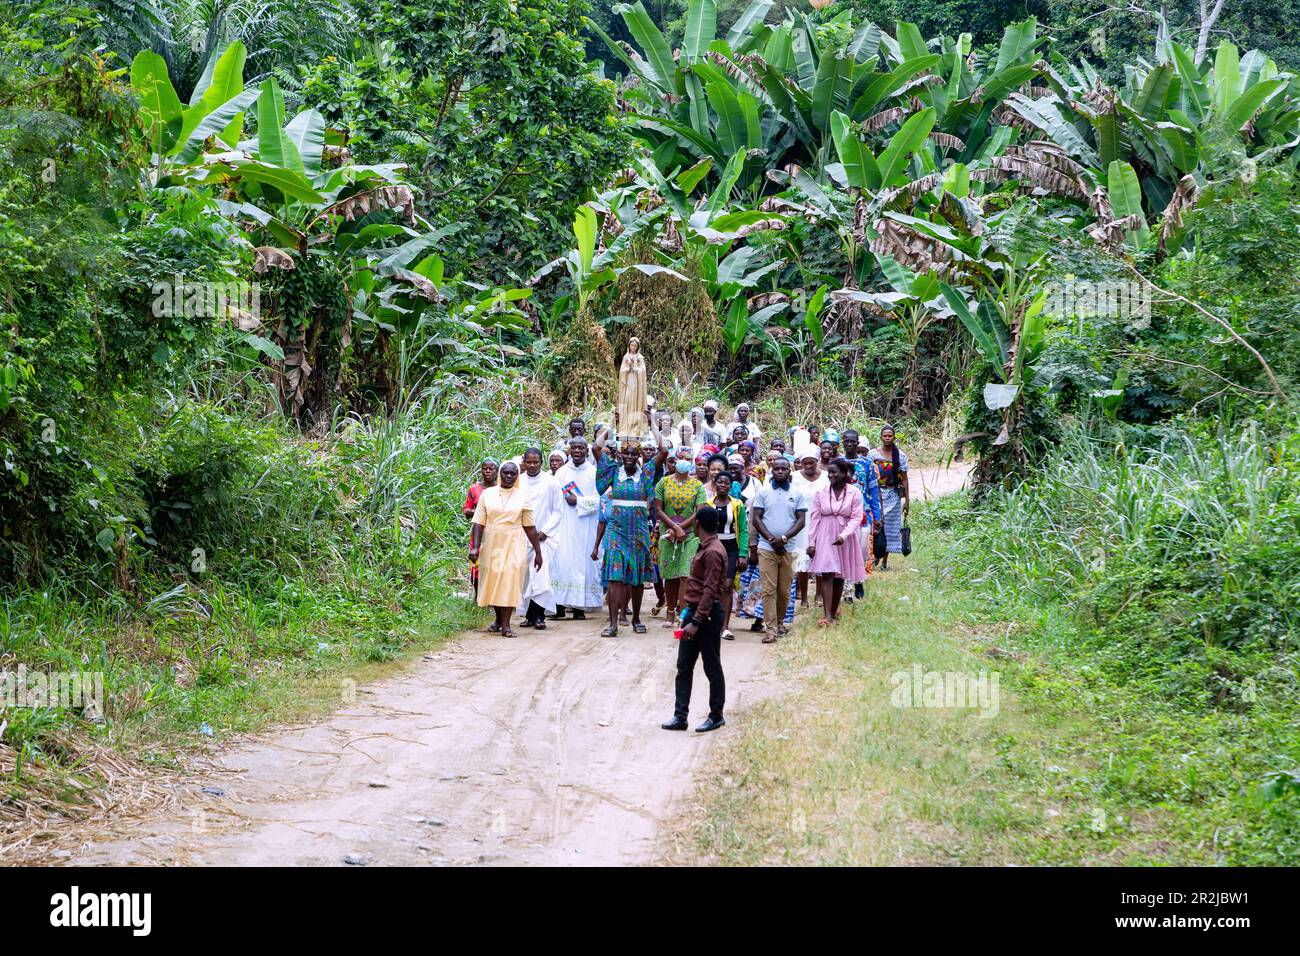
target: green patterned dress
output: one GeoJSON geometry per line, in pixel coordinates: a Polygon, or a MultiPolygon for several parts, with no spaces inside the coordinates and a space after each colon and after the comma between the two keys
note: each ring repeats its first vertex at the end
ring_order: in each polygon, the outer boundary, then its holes
{"type": "MultiPolygon", "coordinates": [[[[707,501],[704,485],[692,475],[683,481],[674,475],[669,475],[660,480],[655,491],[655,497],[660,503],[665,514],[680,521],[693,515],[697,509],[705,505],[707,501]]],[[[692,560],[698,548],[699,539],[693,532],[688,534],[683,542],[669,540],[668,529],[663,527],[659,543],[659,572],[662,579],[666,581],[688,576],[692,560]]]]}

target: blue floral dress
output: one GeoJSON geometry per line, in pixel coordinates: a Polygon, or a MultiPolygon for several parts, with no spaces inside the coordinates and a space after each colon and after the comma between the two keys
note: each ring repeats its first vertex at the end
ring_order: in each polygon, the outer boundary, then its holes
{"type": "Polygon", "coordinates": [[[606,522],[601,579],[606,588],[612,581],[637,586],[653,583],[657,580],[651,546],[650,504],[655,494],[655,466],[653,460],[641,466],[630,476],[616,456],[605,455],[600,463],[597,478],[597,490],[602,496],[602,519],[606,522]]]}
{"type": "MultiPolygon", "coordinates": [[[[888,553],[902,553],[902,517],[901,498],[897,490],[901,483],[901,475],[895,475],[892,457],[879,449],[871,449],[870,457],[877,467],[883,529],[884,528],[888,553]]],[[[899,473],[908,472],[908,458],[899,448],[899,473]]]]}

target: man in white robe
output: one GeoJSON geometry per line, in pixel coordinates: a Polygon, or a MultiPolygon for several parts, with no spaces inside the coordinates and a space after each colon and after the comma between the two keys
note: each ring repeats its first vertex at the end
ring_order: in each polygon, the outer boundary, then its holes
{"type": "Polygon", "coordinates": [[[585,438],[575,437],[569,441],[570,461],[559,470],[551,481],[545,507],[545,524],[534,519],[540,536],[549,547],[544,554],[544,561],[549,564],[550,586],[557,608],[552,620],[563,620],[566,608],[572,609],[574,619],[584,620],[586,611],[599,609],[604,599],[599,563],[591,559],[598,532],[600,497],[596,490],[596,466],[589,458],[589,450],[585,438]],[[571,484],[576,486],[566,493],[565,488],[571,484]]]}
{"type": "Polygon", "coordinates": [[[526,573],[518,613],[523,617],[522,626],[546,630],[545,616],[556,612],[556,603],[551,589],[549,572],[553,548],[548,546],[541,530],[546,525],[552,477],[544,466],[540,448],[529,448],[523,454],[518,482],[532,500],[534,519],[543,556],[543,566],[535,571],[531,543],[528,547],[529,554],[525,565],[526,573]]]}

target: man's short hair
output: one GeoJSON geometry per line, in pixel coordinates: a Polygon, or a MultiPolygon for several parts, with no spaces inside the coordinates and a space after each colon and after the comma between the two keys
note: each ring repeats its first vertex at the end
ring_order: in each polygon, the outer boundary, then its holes
{"type": "Polygon", "coordinates": [[[705,506],[698,509],[695,516],[697,526],[708,533],[715,534],[718,532],[719,525],[717,512],[713,507],[705,506]]]}

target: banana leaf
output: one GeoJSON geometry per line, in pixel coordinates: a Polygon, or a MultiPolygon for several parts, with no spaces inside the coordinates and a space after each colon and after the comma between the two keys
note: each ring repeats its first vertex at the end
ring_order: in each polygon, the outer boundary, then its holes
{"type": "Polygon", "coordinates": [[[692,62],[703,59],[716,34],[717,13],[715,0],[690,0],[688,7],[684,35],[684,50],[687,61],[692,62]]]}

